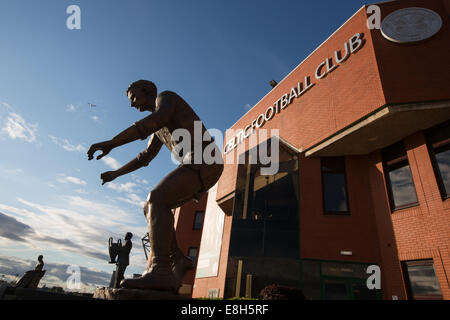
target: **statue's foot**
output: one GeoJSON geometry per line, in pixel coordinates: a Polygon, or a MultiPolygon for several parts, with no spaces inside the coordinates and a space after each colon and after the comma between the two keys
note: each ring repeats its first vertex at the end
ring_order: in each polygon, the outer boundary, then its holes
{"type": "Polygon", "coordinates": [[[186,273],[190,270],[194,269],[194,262],[190,258],[183,255],[179,255],[174,261],[172,268],[173,273],[176,279],[178,280],[179,286],[181,286],[181,283],[186,273]]]}
{"type": "Polygon", "coordinates": [[[140,277],[131,279],[126,279],[122,280],[120,284],[122,288],[133,289],[150,290],[171,291],[176,292],[178,289],[178,282],[173,273],[168,267],[165,268],[161,267],[154,267],[151,271],[140,277]]]}

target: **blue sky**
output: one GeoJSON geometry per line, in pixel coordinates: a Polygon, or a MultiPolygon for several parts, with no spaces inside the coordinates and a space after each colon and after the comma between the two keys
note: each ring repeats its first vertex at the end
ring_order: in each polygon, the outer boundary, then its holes
{"type": "Polygon", "coordinates": [[[139,79],[153,80],[160,90],[172,90],[181,95],[194,109],[208,128],[215,128],[224,132],[270,90],[269,81],[273,79],[280,81],[332,33],[367,2],[357,0],[335,1],[252,0],[242,1],[197,0],[187,1],[155,1],[133,0],[122,1],[2,0],[0,6],[0,205],[0,274],[12,275],[20,273],[35,264],[38,254],[44,254],[44,260],[51,269],[42,281],[47,285],[63,284],[66,265],[81,265],[84,290],[91,290],[93,285],[104,285],[98,276],[89,278],[93,274],[103,273],[106,280],[113,269],[104,258],[107,254],[107,239],[121,237],[128,231],[134,232],[134,247],[126,277],[143,271],[145,259],[140,239],[148,230],[142,212],[142,203],[153,186],[175,167],[166,149],[147,167],[102,186],[99,176],[103,172],[127,163],[146,147],[146,142],[140,140],[112,151],[104,161],[87,161],[86,151],[91,144],[109,139],[146,115],[131,108],[124,92],[130,83],[139,79]],[[81,8],[81,30],[68,30],[66,8],[74,3],[81,8]]]}

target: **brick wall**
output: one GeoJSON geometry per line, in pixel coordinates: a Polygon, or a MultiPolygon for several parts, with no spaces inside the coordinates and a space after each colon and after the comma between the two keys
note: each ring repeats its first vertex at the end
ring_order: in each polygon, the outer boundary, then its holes
{"type": "MultiPolygon", "coordinates": [[[[192,200],[181,207],[176,209],[175,214],[175,228],[178,245],[183,254],[187,256],[190,247],[200,248],[200,245],[202,230],[193,230],[195,215],[196,211],[205,211],[207,198],[207,192],[200,199],[198,203],[192,200]]],[[[184,276],[183,284],[193,285],[194,282],[195,270],[189,272],[184,276]]]]}

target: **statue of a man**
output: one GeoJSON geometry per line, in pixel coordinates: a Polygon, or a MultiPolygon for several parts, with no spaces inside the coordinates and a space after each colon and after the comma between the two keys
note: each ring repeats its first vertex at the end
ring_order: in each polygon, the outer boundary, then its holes
{"type": "Polygon", "coordinates": [[[43,255],[39,255],[38,258],[38,262],[36,265],[34,270],[30,270],[26,272],[16,284],[16,287],[25,288],[37,288],[38,285],[41,279],[44,275],[45,274],[45,270],[43,270],[44,264],[43,259],[43,255]]]}
{"type": "Polygon", "coordinates": [[[127,232],[124,239],[125,241],[119,249],[118,254],[115,277],[114,288],[120,288],[120,283],[124,278],[124,274],[126,269],[129,264],[129,255],[131,251],[132,247],[132,243],[131,240],[132,236],[133,236],[131,232],[127,232]]]}
{"type": "Polygon", "coordinates": [[[150,111],[150,115],[137,122],[116,136],[111,140],[93,144],[88,151],[88,160],[92,159],[96,151],[102,151],[97,160],[102,158],[115,148],[139,139],[145,139],[150,136],[146,149],[135,158],[117,170],[101,173],[102,184],[109,182],[120,176],[134,171],[148,164],[158,153],[163,144],[172,152],[177,153],[177,145],[182,141],[174,141],[172,135],[176,129],[183,129],[190,134],[191,148],[182,158],[181,165],[169,174],[149,193],[144,208],[144,213],[149,225],[149,237],[152,253],[149,270],[141,277],[132,279],[126,279],[121,282],[121,286],[127,288],[163,290],[168,291],[177,290],[187,269],[192,268],[192,261],[183,255],[177,246],[174,229],[174,219],[171,209],[178,207],[192,199],[197,199],[217,182],[223,170],[223,164],[220,150],[213,141],[204,141],[203,137],[207,131],[197,115],[189,105],[176,93],[167,90],[157,95],[157,89],[153,82],[145,80],[140,80],[131,84],[126,92],[132,106],[141,112],[150,111]],[[207,146],[215,160],[218,156],[221,161],[205,161],[203,154],[207,146]],[[194,132],[200,122],[201,132],[194,132]]]}
{"type": "Polygon", "coordinates": [[[38,258],[38,262],[36,266],[35,267],[35,271],[42,271],[44,266],[43,257],[43,255],[39,255],[38,258]]]}

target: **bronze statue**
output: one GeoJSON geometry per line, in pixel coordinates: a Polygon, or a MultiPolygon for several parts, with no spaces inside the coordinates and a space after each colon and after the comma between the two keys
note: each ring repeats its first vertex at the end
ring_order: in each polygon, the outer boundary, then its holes
{"type": "Polygon", "coordinates": [[[203,154],[206,148],[214,153],[214,157],[222,159],[220,151],[213,141],[203,141],[202,136],[208,132],[194,111],[178,94],[170,91],[165,91],[157,95],[157,89],[153,82],[145,80],[140,80],[131,84],[126,92],[132,106],[141,112],[150,111],[150,115],[137,122],[116,136],[111,140],[93,144],[88,151],[88,160],[92,159],[96,151],[103,151],[96,159],[99,160],[115,148],[139,139],[145,139],[150,136],[147,148],[134,159],[117,170],[101,173],[102,184],[112,181],[118,177],[146,166],[156,156],[163,144],[172,152],[176,154],[177,146],[181,141],[174,141],[172,135],[176,129],[183,129],[190,133],[191,149],[182,159],[180,166],[166,176],[149,194],[143,211],[149,225],[149,237],[152,253],[147,264],[148,270],[142,277],[122,280],[121,286],[125,288],[148,289],[171,291],[178,289],[187,270],[193,267],[192,261],[181,253],[177,245],[174,229],[174,219],[171,209],[178,207],[192,199],[197,199],[217,182],[223,170],[223,161],[205,161],[203,154]],[[200,123],[201,137],[195,136],[195,127],[200,123]]]}
{"type": "Polygon", "coordinates": [[[133,235],[129,232],[127,232],[124,239],[125,241],[123,245],[122,244],[120,240],[120,246],[121,247],[117,246],[117,255],[116,270],[115,275],[114,288],[120,288],[120,283],[124,278],[124,274],[126,269],[129,264],[129,255],[132,248],[132,244],[131,239],[133,235]]]}
{"type": "Polygon", "coordinates": [[[35,271],[43,271],[44,262],[43,261],[43,255],[39,255],[38,258],[38,262],[35,267],[35,271]]]}
{"type": "Polygon", "coordinates": [[[116,258],[118,256],[120,248],[122,247],[122,243],[120,238],[117,242],[118,243],[114,243],[112,237],[110,237],[108,242],[109,246],[108,248],[110,257],[110,261],[108,263],[112,264],[116,264],[117,263],[116,258]]]}
{"type": "Polygon", "coordinates": [[[46,271],[42,269],[44,265],[43,259],[43,255],[39,255],[38,260],[38,262],[34,270],[27,271],[18,282],[17,281],[16,287],[23,288],[37,288],[39,283],[41,279],[44,275],[46,271]]]}

